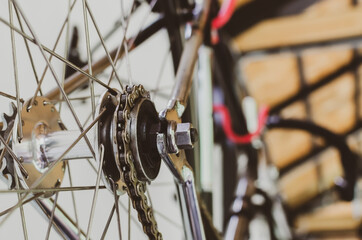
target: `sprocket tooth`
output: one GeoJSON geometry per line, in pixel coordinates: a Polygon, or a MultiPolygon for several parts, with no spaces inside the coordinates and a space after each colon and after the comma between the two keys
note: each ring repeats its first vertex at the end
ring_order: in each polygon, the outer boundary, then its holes
{"type": "Polygon", "coordinates": [[[8,122],[11,120],[11,116],[10,116],[5,113],[4,112],[3,117],[7,123],[8,122]]]}
{"type": "Polygon", "coordinates": [[[2,176],[0,176],[4,179],[8,186],[8,189],[14,189],[15,187],[15,179],[13,175],[9,170],[7,167],[8,166],[4,163],[2,167],[5,168],[1,171],[2,175],[1,173],[2,176]]]}
{"type": "Polygon", "coordinates": [[[15,179],[13,175],[13,173],[12,175],[6,167],[5,168],[2,172],[2,177],[4,177],[5,178],[9,189],[14,189],[15,187],[15,179]]]}
{"type": "Polygon", "coordinates": [[[17,109],[14,103],[11,103],[10,106],[10,112],[12,113],[6,114],[8,113],[4,113],[3,116],[6,121],[7,122],[8,122],[13,119],[15,118],[17,109]]]}

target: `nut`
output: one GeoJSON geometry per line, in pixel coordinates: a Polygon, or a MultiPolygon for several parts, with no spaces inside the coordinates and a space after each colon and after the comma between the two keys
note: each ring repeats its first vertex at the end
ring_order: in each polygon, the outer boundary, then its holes
{"type": "Polygon", "coordinates": [[[176,139],[176,143],[179,149],[192,149],[194,144],[198,139],[198,134],[196,129],[192,127],[192,124],[190,123],[181,123],[177,124],[175,135],[176,139]]]}

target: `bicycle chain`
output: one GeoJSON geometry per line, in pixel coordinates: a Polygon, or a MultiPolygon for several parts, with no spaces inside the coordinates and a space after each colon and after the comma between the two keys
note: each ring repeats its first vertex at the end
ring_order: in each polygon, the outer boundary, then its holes
{"type": "Polygon", "coordinates": [[[146,195],[146,183],[138,180],[135,166],[134,165],[132,152],[130,146],[130,138],[131,134],[130,129],[130,113],[136,102],[142,98],[149,98],[149,93],[144,89],[142,85],[136,86],[126,86],[124,91],[120,95],[120,103],[116,111],[117,115],[117,138],[119,167],[123,175],[123,179],[126,184],[127,188],[126,190],[132,202],[133,207],[138,213],[138,218],[143,227],[143,230],[150,239],[155,240],[163,239],[162,234],[158,231],[152,208],[148,205],[148,201],[146,195]]]}

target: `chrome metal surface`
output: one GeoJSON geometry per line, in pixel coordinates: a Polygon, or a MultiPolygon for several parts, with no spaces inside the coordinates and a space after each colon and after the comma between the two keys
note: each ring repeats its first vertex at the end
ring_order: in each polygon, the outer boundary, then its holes
{"type": "MultiPolygon", "coordinates": [[[[14,148],[18,155],[22,157],[23,164],[34,164],[36,168],[39,172],[44,172],[48,168],[49,164],[55,161],[62,155],[64,151],[79,135],[79,131],[75,130],[63,131],[49,132],[50,130],[48,126],[42,122],[39,122],[34,128],[31,140],[23,141],[22,144],[17,144],[14,148]]],[[[91,158],[92,155],[84,139],[82,139],[65,155],[64,160],[78,159],[83,158],[91,158]]]]}
{"type": "MultiPolygon", "coordinates": [[[[17,135],[16,130],[13,134],[13,149],[19,159],[23,159],[22,164],[28,173],[29,177],[23,177],[17,164],[16,167],[19,176],[23,183],[23,186],[28,188],[36,182],[48,168],[49,162],[45,153],[45,149],[42,149],[45,143],[43,142],[42,136],[55,132],[63,130],[59,114],[53,104],[44,104],[50,101],[43,97],[37,97],[35,100],[31,109],[27,109],[29,101],[25,103],[23,108],[21,111],[22,116],[23,140],[20,144],[17,140],[17,135]],[[38,146],[37,150],[32,148],[33,152],[29,151],[29,143],[31,147],[38,146]]],[[[59,185],[62,181],[64,174],[66,163],[66,161],[62,161],[57,164],[51,174],[50,174],[36,187],[41,188],[52,188],[59,185]]],[[[45,195],[48,196],[53,193],[49,193],[45,195]]]]}
{"type": "Polygon", "coordinates": [[[192,149],[194,145],[194,144],[197,140],[197,130],[194,128],[193,128],[191,123],[180,123],[178,124],[177,125],[175,135],[177,147],[181,149],[192,149]]]}
{"type": "Polygon", "coordinates": [[[206,239],[203,227],[203,225],[196,193],[194,177],[193,172],[189,167],[185,166],[182,169],[182,174],[183,182],[178,182],[178,187],[179,187],[178,191],[182,209],[183,215],[183,220],[185,228],[186,234],[187,239],[192,239],[199,240],[206,239]]]}
{"type": "Polygon", "coordinates": [[[206,0],[201,3],[196,10],[200,12],[195,16],[199,19],[196,20],[197,24],[194,26],[192,26],[192,32],[190,38],[186,40],[180,62],[177,72],[176,77],[176,83],[173,89],[170,100],[168,104],[167,108],[170,112],[171,109],[177,113],[177,117],[180,119],[187,105],[187,100],[190,93],[192,82],[195,65],[197,58],[198,54],[198,50],[202,43],[204,38],[203,33],[204,29],[209,13],[211,5],[211,0],[206,0]]]}
{"type": "Polygon", "coordinates": [[[172,121],[168,121],[167,132],[167,152],[170,153],[178,153],[179,151],[176,140],[176,132],[177,124],[176,122],[171,120],[172,121]]]}
{"type": "Polygon", "coordinates": [[[187,162],[184,150],[180,150],[177,154],[169,154],[165,135],[161,133],[157,135],[157,147],[160,155],[173,175],[176,183],[178,187],[178,191],[179,199],[181,204],[181,208],[186,237],[186,239],[205,239],[205,235],[197,198],[194,178],[193,173],[187,162]]]}

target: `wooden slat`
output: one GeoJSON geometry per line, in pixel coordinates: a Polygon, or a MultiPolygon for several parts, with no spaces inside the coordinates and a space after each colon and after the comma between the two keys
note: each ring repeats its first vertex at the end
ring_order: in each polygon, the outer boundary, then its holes
{"type": "Polygon", "coordinates": [[[361,158],[362,156],[362,129],[360,129],[360,130],[353,134],[349,135],[347,139],[347,143],[351,150],[358,154],[361,158]]]}
{"type": "MultiPolygon", "coordinates": [[[[317,194],[333,187],[335,178],[343,175],[343,170],[339,154],[336,149],[332,148],[331,147],[317,156],[313,159],[311,159],[287,173],[287,174],[280,179],[279,186],[283,197],[287,204],[293,208],[302,204],[316,196],[317,194]]],[[[347,142],[352,151],[362,156],[362,130],[348,136],[347,142]]],[[[277,149],[285,149],[287,152],[290,145],[289,141],[284,141],[283,145],[277,149]]],[[[362,180],[358,184],[357,189],[362,189],[362,180]]],[[[298,148],[294,147],[294,151],[298,151],[298,148]]]]}
{"type": "Polygon", "coordinates": [[[355,87],[354,76],[351,72],[343,75],[339,78],[318,90],[312,93],[309,98],[310,99],[312,116],[313,121],[318,124],[329,129],[330,130],[337,133],[343,133],[347,131],[352,128],[355,124],[356,117],[355,112],[355,108],[354,97],[355,87]]]}
{"type": "Polygon", "coordinates": [[[308,49],[302,52],[302,59],[304,67],[304,73],[305,79],[307,84],[313,84],[317,82],[322,78],[326,76],[335,70],[351,62],[353,57],[353,52],[349,45],[343,45],[345,46],[331,47],[324,47],[314,48],[308,49]]]}
{"type": "Polygon", "coordinates": [[[300,85],[297,69],[297,62],[294,55],[286,53],[287,54],[282,54],[259,57],[253,57],[241,62],[241,67],[248,90],[250,95],[254,97],[259,104],[267,105],[271,107],[276,105],[291,96],[297,93],[300,85]]]}
{"type": "Polygon", "coordinates": [[[305,14],[309,16],[322,16],[328,14],[332,14],[347,10],[351,8],[351,0],[323,0],[317,2],[306,9],[304,13],[305,14]]]}
{"type": "MultiPolygon", "coordinates": [[[[307,154],[311,150],[312,146],[312,140],[311,135],[303,131],[295,130],[286,130],[274,129],[267,132],[265,138],[268,148],[268,152],[272,162],[279,168],[285,167],[296,159],[301,157],[307,154]]],[[[284,118],[297,118],[302,119],[306,118],[305,104],[301,102],[297,102],[283,110],[281,114],[284,118]]]]}
{"type": "Polygon", "coordinates": [[[362,6],[345,9],[343,11],[337,11],[330,14],[328,11],[326,14],[304,14],[288,17],[266,20],[246,31],[234,38],[233,44],[238,51],[247,51],[271,48],[294,45],[312,43],[339,39],[344,38],[362,36],[362,24],[361,20],[362,16],[362,6]]]}
{"type": "Polygon", "coordinates": [[[335,178],[342,175],[343,173],[339,156],[337,150],[331,148],[318,155],[318,160],[311,160],[290,171],[280,179],[279,186],[282,197],[289,207],[293,208],[297,207],[311,199],[319,193],[331,188],[334,184],[335,178]]]}
{"type": "Polygon", "coordinates": [[[329,231],[340,231],[357,230],[362,222],[362,212],[358,212],[359,208],[362,204],[362,200],[360,199],[353,202],[340,202],[329,205],[318,209],[311,213],[305,214],[297,218],[295,222],[296,232],[299,233],[307,233],[329,231]]]}

